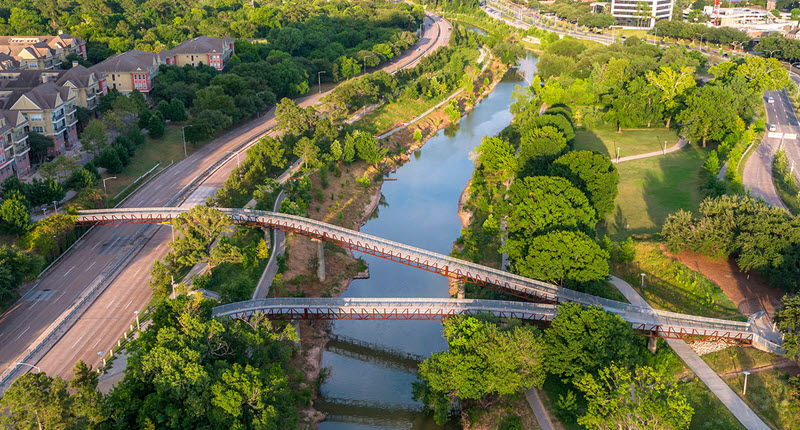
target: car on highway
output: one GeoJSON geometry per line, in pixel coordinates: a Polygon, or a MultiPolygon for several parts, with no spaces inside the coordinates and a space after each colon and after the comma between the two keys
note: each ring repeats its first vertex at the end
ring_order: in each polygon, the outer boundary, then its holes
{"type": "Polygon", "coordinates": [[[768,131],[775,132],[777,128],[775,124],[768,124],[767,129],[768,127],[768,131]]]}
{"type": "Polygon", "coordinates": [[[767,99],[768,103],[773,104],[774,104],[774,98],[772,97],[768,97],[767,99]]]}

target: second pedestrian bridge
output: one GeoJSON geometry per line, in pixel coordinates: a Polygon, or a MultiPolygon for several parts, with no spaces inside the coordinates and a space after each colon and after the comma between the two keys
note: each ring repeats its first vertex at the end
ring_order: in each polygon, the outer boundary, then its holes
{"type": "MultiPolygon", "coordinates": [[[[778,346],[767,341],[752,329],[749,323],[702,317],[651,309],[590,295],[422,249],[308,218],[266,211],[220,208],[235,224],[277,229],[302,235],[463,281],[477,284],[528,300],[553,303],[572,302],[597,306],[619,315],[641,333],[652,336],[744,344],[775,350],[778,346]]],[[[490,313],[503,318],[516,318],[546,323],[556,315],[557,309],[553,304],[476,300],[421,299],[281,299],[256,300],[229,304],[215,308],[215,314],[237,317],[249,317],[258,312],[274,318],[295,319],[415,319],[430,320],[458,314],[490,313]]],[[[170,222],[190,208],[130,208],[131,209],[82,210],[76,219],[79,225],[161,224],[170,222]]]]}

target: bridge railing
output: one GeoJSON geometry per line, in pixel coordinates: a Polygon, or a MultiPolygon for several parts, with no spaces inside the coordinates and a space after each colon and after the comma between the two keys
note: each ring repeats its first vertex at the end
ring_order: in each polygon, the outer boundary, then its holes
{"type": "Polygon", "coordinates": [[[269,308],[311,308],[320,309],[343,308],[350,309],[354,308],[365,309],[418,309],[451,310],[478,312],[499,312],[506,313],[516,311],[520,313],[534,313],[545,315],[555,316],[557,311],[557,305],[532,303],[488,300],[458,299],[428,299],[388,298],[384,299],[362,298],[342,298],[338,299],[324,298],[276,298],[272,299],[259,299],[221,305],[213,308],[212,312],[213,316],[222,316],[246,312],[253,312],[269,308]]]}
{"type": "MultiPolygon", "coordinates": [[[[465,273],[480,277],[488,283],[512,285],[519,290],[528,291],[530,295],[544,298],[558,302],[572,301],[587,305],[595,305],[616,313],[626,319],[640,320],[649,324],[666,324],[677,327],[749,332],[749,323],[701,317],[671,312],[653,310],[617,301],[602,298],[516,275],[496,269],[363,233],[308,218],[278,213],[245,209],[222,209],[221,211],[232,218],[235,222],[254,223],[286,229],[334,241],[356,243],[365,250],[376,250],[394,255],[406,254],[406,259],[426,259],[426,265],[435,268],[441,273],[465,273]]],[[[87,210],[81,212],[80,219],[85,217],[88,221],[106,216],[125,218],[127,214],[132,218],[158,215],[163,219],[175,217],[189,209],[167,208],[140,208],[131,209],[87,210]]]]}

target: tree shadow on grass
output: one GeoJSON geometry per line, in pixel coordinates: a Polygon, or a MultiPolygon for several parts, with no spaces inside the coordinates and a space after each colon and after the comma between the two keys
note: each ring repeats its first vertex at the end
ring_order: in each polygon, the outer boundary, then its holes
{"type": "Polygon", "coordinates": [[[608,148],[603,141],[594,131],[583,129],[576,131],[575,143],[573,144],[575,150],[589,150],[597,152],[611,158],[608,148]]]}
{"type": "Polygon", "coordinates": [[[654,227],[636,229],[631,233],[652,233],[660,231],[665,221],[669,215],[680,210],[697,211],[699,203],[702,199],[701,180],[701,170],[703,155],[698,148],[687,146],[679,151],[662,156],[658,156],[656,160],[658,167],[646,172],[642,180],[643,185],[641,190],[645,204],[645,209],[654,227]]]}

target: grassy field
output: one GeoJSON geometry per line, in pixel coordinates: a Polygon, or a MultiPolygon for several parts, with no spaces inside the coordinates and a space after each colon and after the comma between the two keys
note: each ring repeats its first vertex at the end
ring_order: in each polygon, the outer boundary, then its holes
{"type": "Polygon", "coordinates": [[[408,100],[404,98],[392,103],[387,103],[382,105],[369,113],[357,122],[360,128],[373,134],[383,133],[405,121],[413,119],[443,100],[447,96],[426,100],[408,100]]]}
{"type": "Polygon", "coordinates": [[[702,199],[700,188],[700,169],[705,160],[707,151],[693,146],[688,146],[679,151],[660,156],[624,162],[618,165],[620,175],[619,194],[616,199],[616,210],[608,215],[599,228],[600,236],[606,234],[615,239],[624,238],[631,234],[649,234],[658,232],[667,216],[680,209],[691,210],[696,209],[702,199]]]}
{"type": "Polygon", "coordinates": [[[674,130],[670,130],[663,128],[655,128],[657,129],[625,130],[621,133],[617,133],[615,129],[577,130],[574,142],[575,150],[591,150],[599,152],[610,157],[616,157],[616,148],[620,148],[620,156],[622,157],[663,150],[665,140],[668,148],[678,142],[678,137],[674,130]]]}
{"type": "Polygon", "coordinates": [[[736,306],[719,287],[701,273],[696,272],[663,254],[658,243],[651,242],[636,243],[636,258],[633,263],[621,265],[614,268],[614,273],[627,281],[637,289],[650,304],[659,309],[709,317],[736,317],[743,318],[736,306]],[[645,287],[641,288],[640,273],[645,273],[645,287]]]}
{"type": "MultiPolygon", "coordinates": [[[[786,381],[789,375],[786,370],[776,369],[770,369],[752,373],[748,378],[747,394],[744,399],[766,422],[775,428],[797,429],[800,422],[800,405],[791,401],[790,389],[786,381]]],[[[776,356],[753,348],[739,347],[732,347],[702,357],[718,374],[767,366],[782,361],[787,361],[782,357],[776,356]]],[[[724,378],[731,387],[737,394],[743,392],[744,377],[741,375],[724,378]]]]}
{"type": "MultiPolygon", "coordinates": [[[[122,173],[113,175],[105,173],[103,177],[117,176],[117,179],[106,181],[109,197],[113,197],[143,174],[152,168],[161,161],[160,169],[166,166],[172,161],[178,162],[184,157],[181,125],[170,126],[166,127],[164,136],[158,140],[147,137],[146,142],[142,145],[136,148],[136,152],[129,165],[124,168],[122,173]]],[[[190,154],[195,150],[192,146],[187,144],[188,153],[190,154]]]]}

